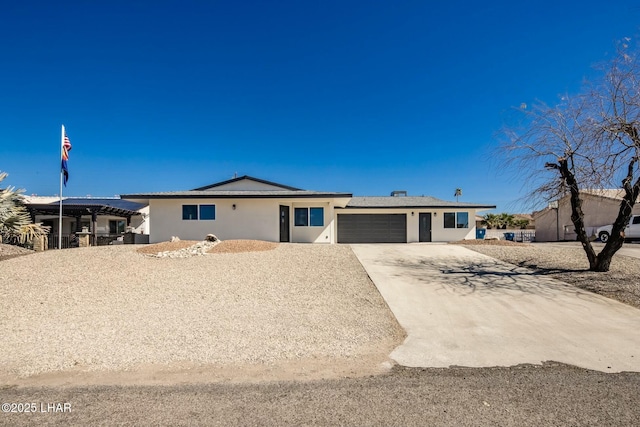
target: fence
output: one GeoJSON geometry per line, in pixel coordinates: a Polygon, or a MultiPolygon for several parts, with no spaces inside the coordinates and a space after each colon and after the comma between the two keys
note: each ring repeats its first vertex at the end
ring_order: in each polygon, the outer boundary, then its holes
{"type": "MultiPolygon", "coordinates": [[[[112,244],[112,242],[123,236],[120,234],[110,234],[108,235],[99,235],[94,237],[93,235],[89,235],[89,241],[91,246],[104,246],[112,244]]],[[[70,234],[62,234],[62,249],[66,249],[72,247],[78,247],[77,243],[73,244],[70,238],[70,234]]],[[[58,238],[59,238],[57,234],[50,234],[48,241],[48,249],[58,249],[58,238]]]]}
{"type": "Polygon", "coordinates": [[[485,239],[492,238],[498,238],[501,240],[505,240],[505,233],[514,233],[514,240],[518,242],[535,242],[535,230],[506,229],[486,229],[485,239]]]}
{"type": "MultiPolygon", "coordinates": [[[[58,249],[59,237],[57,234],[50,234],[48,240],[48,244],[47,248],[50,249],[58,249]]],[[[62,248],[65,249],[70,248],[70,235],[62,235],[62,248]]]]}

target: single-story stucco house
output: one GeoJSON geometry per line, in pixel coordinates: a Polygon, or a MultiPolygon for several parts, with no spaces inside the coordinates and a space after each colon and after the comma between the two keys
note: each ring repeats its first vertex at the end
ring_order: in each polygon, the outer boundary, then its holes
{"type": "MultiPolygon", "coordinates": [[[[604,225],[608,225],[613,223],[618,214],[623,195],[623,190],[617,189],[581,190],[582,208],[584,214],[585,228],[588,235],[592,236],[597,228],[604,225]]],[[[542,242],[555,241],[573,241],[578,238],[571,217],[571,209],[570,196],[567,195],[558,200],[558,208],[549,207],[533,213],[536,227],[536,241],[542,242]]],[[[640,215],[640,204],[636,203],[633,209],[632,214],[640,215]]]]}
{"type": "Polygon", "coordinates": [[[222,239],[254,239],[278,242],[313,243],[368,243],[443,242],[475,238],[475,214],[479,210],[496,208],[491,205],[444,201],[428,196],[414,197],[398,191],[387,197],[354,197],[351,193],[337,192],[309,191],[245,175],[191,190],[120,195],[122,199],[149,206],[149,225],[150,243],[168,241],[173,235],[182,239],[201,240],[210,232],[222,239]]]}

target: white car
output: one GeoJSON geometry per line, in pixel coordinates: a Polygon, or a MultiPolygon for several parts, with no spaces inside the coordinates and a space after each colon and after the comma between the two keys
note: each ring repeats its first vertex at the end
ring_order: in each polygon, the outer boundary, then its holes
{"type": "MultiPolygon", "coordinates": [[[[640,239],[640,215],[633,215],[630,219],[629,224],[625,227],[624,232],[625,236],[625,240],[632,241],[630,240],[640,239]]],[[[595,234],[601,241],[606,243],[610,236],[612,231],[613,225],[606,225],[596,229],[595,234]]]]}

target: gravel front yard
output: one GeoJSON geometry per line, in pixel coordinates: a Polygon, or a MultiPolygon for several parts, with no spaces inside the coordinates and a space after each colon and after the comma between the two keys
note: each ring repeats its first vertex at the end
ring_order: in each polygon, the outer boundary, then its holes
{"type": "Polygon", "coordinates": [[[134,370],[141,366],[161,367],[179,363],[197,366],[270,366],[285,363],[302,364],[304,369],[313,369],[313,359],[339,364],[343,361],[386,361],[389,353],[404,337],[404,333],[349,247],[341,245],[310,245],[280,244],[273,250],[239,253],[217,253],[187,258],[153,258],[137,252],[140,247],[131,245],[54,250],[6,260],[0,264],[0,326],[4,334],[0,344],[0,384],[38,374],[65,371],[81,372],[94,371],[112,372],[134,370]]]}
{"type": "Polygon", "coordinates": [[[586,290],[620,301],[640,309],[640,260],[622,255],[615,255],[609,272],[603,273],[592,272],[588,271],[589,264],[583,249],[579,247],[555,247],[546,245],[505,243],[500,244],[488,241],[487,244],[480,244],[476,241],[468,241],[475,243],[457,242],[473,250],[509,263],[531,269],[537,274],[544,274],[586,290]]]}

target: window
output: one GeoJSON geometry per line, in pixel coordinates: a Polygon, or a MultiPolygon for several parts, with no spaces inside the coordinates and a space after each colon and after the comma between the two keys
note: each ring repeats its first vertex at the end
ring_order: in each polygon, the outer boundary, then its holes
{"type": "Polygon", "coordinates": [[[295,208],[294,211],[294,218],[295,216],[294,225],[297,226],[308,226],[308,208],[295,208]]]}
{"type": "Polygon", "coordinates": [[[469,228],[468,221],[468,212],[458,212],[454,213],[450,212],[448,213],[444,213],[444,228],[469,228]]]}
{"type": "Polygon", "coordinates": [[[466,212],[458,212],[457,215],[456,228],[468,228],[468,213],[466,212]]]}
{"type": "Polygon", "coordinates": [[[310,216],[309,214],[310,222],[310,226],[323,226],[324,224],[324,209],[322,208],[310,208],[310,216]]]}
{"type": "Polygon", "coordinates": [[[633,217],[632,225],[633,224],[640,224],[640,216],[637,216],[633,217]]]}
{"type": "Polygon", "coordinates": [[[182,219],[185,220],[197,220],[198,218],[198,205],[183,205],[182,208],[182,219]]]}
{"type": "Polygon", "coordinates": [[[455,213],[444,213],[444,228],[455,228],[456,221],[455,220],[455,213]]]}
{"type": "Polygon", "coordinates": [[[182,220],[215,220],[216,213],[215,209],[215,205],[211,204],[204,204],[200,205],[182,205],[182,220]]]}
{"type": "Polygon", "coordinates": [[[319,207],[305,208],[294,208],[294,226],[324,226],[324,208],[319,207]]]}
{"type": "Polygon", "coordinates": [[[120,234],[125,232],[126,225],[126,221],[122,220],[109,220],[109,234],[120,234]]]}
{"type": "Polygon", "coordinates": [[[200,220],[215,220],[215,205],[200,205],[200,220]]]}

